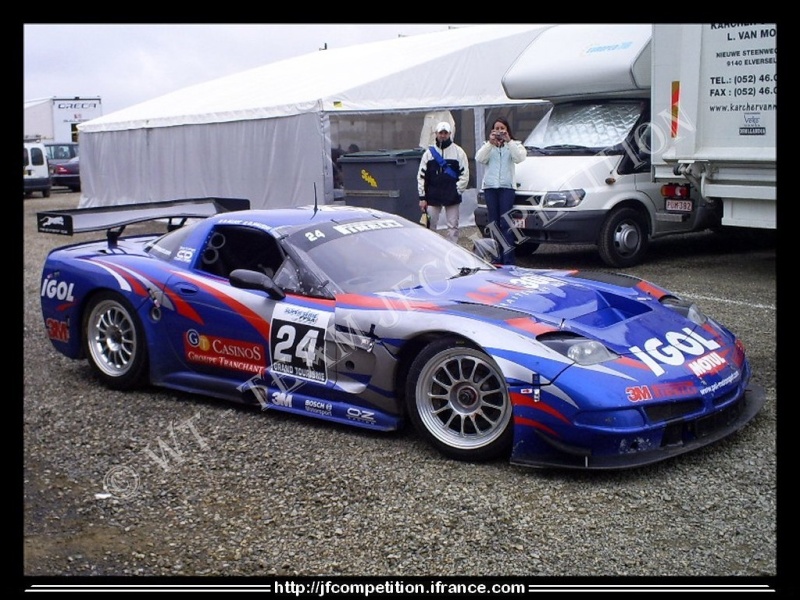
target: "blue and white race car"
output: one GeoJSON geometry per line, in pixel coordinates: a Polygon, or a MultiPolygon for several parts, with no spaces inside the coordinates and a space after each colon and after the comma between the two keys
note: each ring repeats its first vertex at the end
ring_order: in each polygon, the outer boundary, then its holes
{"type": "Polygon", "coordinates": [[[591,469],[627,468],[651,463],[710,444],[740,429],[760,411],[765,391],[751,383],[751,370],[742,344],[733,333],[688,302],[651,283],[623,274],[494,266],[490,261],[491,240],[478,240],[474,253],[413,222],[373,209],[333,206],[251,210],[246,200],[209,198],[38,213],[39,231],[66,235],[106,229],[108,239],[56,248],[48,255],[42,271],[41,304],[47,333],[55,349],[70,358],[87,360],[102,383],[119,391],[150,384],[376,430],[396,430],[409,420],[421,436],[446,456],[471,462],[503,457],[518,465],[591,469]],[[168,224],[166,234],[123,235],[126,226],[145,221],[168,224]]]}

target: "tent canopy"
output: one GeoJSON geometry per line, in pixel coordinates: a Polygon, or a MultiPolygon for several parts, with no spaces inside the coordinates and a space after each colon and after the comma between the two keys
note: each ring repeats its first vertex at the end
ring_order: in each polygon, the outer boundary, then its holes
{"type": "MultiPolygon", "coordinates": [[[[340,116],[352,119],[357,115],[386,115],[390,121],[397,114],[458,109],[474,111],[474,117],[462,125],[460,144],[466,139],[483,140],[485,108],[518,104],[506,97],[500,79],[512,62],[548,26],[538,25],[470,26],[434,33],[321,51],[274,63],[192,86],[80,124],[82,164],[82,206],[110,205],[188,197],[245,197],[255,208],[301,205],[312,201],[331,202],[334,198],[331,162],[331,121],[340,116]]],[[[416,115],[416,123],[422,124],[424,115],[416,115]]],[[[396,140],[383,138],[387,145],[396,140]]]]}

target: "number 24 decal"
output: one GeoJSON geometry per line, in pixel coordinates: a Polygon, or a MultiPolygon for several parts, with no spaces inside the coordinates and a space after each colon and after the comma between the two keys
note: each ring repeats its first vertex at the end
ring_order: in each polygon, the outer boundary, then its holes
{"type": "Polygon", "coordinates": [[[294,363],[294,358],[300,359],[305,365],[309,369],[313,367],[316,360],[316,350],[318,340],[321,330],[309,327],[295,346],[295,342],[298,334],[297,328],[293,325],[289,324],[282,324],[278,330],[276,336],[279,341],[274,345],[274,360],[277,362],[294,363]]]}

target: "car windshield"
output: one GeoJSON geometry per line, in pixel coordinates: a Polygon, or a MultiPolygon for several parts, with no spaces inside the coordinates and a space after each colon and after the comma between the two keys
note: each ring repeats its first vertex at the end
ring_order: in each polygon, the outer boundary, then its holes
{"type": "Polygon", "coordinates": [[[292,234],[289,239],[290,244],[308,256],[309,261],[319,268],[318,276],[326,281],[326,285],[332,292],[357,293],[378,292],[419,287],[485,269],[490,270],[495,268],[464,248],[453,244],[438,234],[415,224],[410,226],[401,220],[385,219],[343,224],[325,223],[318,227],[310,227],[292,234]]]}

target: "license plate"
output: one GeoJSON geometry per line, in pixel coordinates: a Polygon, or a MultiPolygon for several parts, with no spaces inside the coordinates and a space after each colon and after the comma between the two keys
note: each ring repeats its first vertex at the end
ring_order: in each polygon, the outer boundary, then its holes
{"type": "Polygon", "coordinates": [[[524,229],[525,227],[525,219],[523,218],[514,218],[513,221],[513,226],[516,228],[520,229],[524,229]]]}
{"type": "Polygon", "coordinates": [[[693,203],[689,200],[671,200],[667,199],[666,202],[666,209],[669,211],[687,212],[691,212],[693,208],[693,203]]]}

